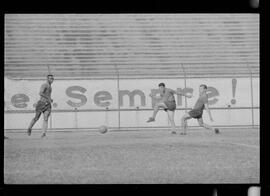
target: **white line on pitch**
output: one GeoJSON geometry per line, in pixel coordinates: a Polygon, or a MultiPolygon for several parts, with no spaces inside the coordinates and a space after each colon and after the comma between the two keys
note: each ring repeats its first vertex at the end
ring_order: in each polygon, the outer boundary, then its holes
{"type": "Polygon", "coordinates": [[[240,143],[234,143],[220,142],[226,144],[230,144],[242,146],[253,148],[259,149],[260,147],[256,145],[251,145],[240,143]]]}

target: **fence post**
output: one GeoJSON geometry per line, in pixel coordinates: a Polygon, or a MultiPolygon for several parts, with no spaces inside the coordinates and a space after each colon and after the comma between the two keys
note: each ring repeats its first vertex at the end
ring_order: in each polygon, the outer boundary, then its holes
{"type": "Polygon", "coordinates": [[[117,65],[115,65],[116,72],[117,76],[117,87],[118,101],[118,130],[120,130],[120,95],[119,90],[120,92],[119,88],[120,90],[119,81],[119,71],[117,65]]]}
{"type": "Polygon", "coordinates": [[[78,113],[77,114],[78,111],[76,106],[74,109],[74,118],[75,128],[77,131],[78,127],[78,115],[77,117],[78,113]]]}
{"type": "MultiPolygon", "coordinates": [[[[186,90],[186,73],[182,62],[181,64],[184,75],[184,87],[186,90]]],[[[187,113],[187,99],[185,95],[184,100],[185,98],[185,113],[187,113]]]]}
{"type": "Polygon", "coordinates": [[[247,62],[247,66],[250,74],[250,79],[251,93],[251,104],[252,118],[252,126],[254,129],[254,111],[253,96],[253,78],[252,71],[249,66],[247,62]]]}
{"type": "Polygon", "coordinates": [[[51,111],[50,118],[50,130],[52,130],[52,113],[51,111]]]}

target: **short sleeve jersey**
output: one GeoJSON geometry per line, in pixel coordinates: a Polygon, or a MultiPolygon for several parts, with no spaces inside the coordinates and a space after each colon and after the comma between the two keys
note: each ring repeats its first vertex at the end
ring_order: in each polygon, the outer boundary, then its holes
{"type": "Polygon", "coordinates": [[[208,103],[208,99],[207,94],[204,94],[200,96],[197,101],[193,109],[198,110],[203,110],[205,108],[204,104],[208,103]]]}
{"type": "MultiPolygon", "coordinates": [[[[51,98],[51,94],[52,90],[51,86],[47,83],[44,83],[41,87],[41,91],[47,96],[51,98]]],[[[45,102],[48,101],[46,98],[42,97],[41,96],[40,100],[45,102]]]]}
{"type": "Polygon", "coordinates": [[[174,91],[171,89],[165,88],[165,92],[162,92],[161,95],[163,101],[171,101],[169,102],[174,101],[175,101],[174,95],[174,91]]]}

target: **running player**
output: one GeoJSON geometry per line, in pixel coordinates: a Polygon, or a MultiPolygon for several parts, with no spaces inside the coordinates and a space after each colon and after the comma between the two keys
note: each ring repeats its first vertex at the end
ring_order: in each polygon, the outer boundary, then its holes
{"type": "Polygon", "coordinates": [[[199,86],[199,97],[193,109],[184,115],[183,116],[181,120],[182,124],[182,130],[181,134],[184,135],[186,135],[187,124],[187,120],[193,118],[197,119],[198,123],[200,126],[213,131],[216,133],[219,133],[219,131],[217,128],[213,128],[213,127],[209,125],[204,123],[202,117],[203,111],[205,107],[209,115],[211,121],[213,121],[213,120],[208,104],[208,99],[206,91],[207,91],[207,86],[203,84],[199,86]]]}
{"type": "MultiPolygon", "coordinates": [[[[167,112],[171,126],[172,130],[173,135],[174,134],[176,133],[175,128],[174,116],[175,112],[176,106],[174,95],[175,94],[181,95],[189,98],[193,97],[191,95],[187,95],[183,93],[177,92],[171,89],[167,88],[165,88],[165,84],[163,83],[158,84],[160,93],[162,99],[155,104],[153,114],[149,119],[147,122],[151,122],[155,121],[155,118],[159,110],[159,108],[162,108],[167,112]]],[[[151,97],[154,97],[152,96],[154,95],[150,94],[151,97]]]]}
{"type": "Polygon", "coordinates": [[[40,117],[41,113],[43,113],[44,117],[42,129],[42,138],[46,136],[46,133],[48,125],[48,119],[50,115],[51,111],[51,104],[53,101],[51,98],[51,94],[52,90],[51,85],[53,83],[54,79],[53,75],[47,75],[47,82],[42,85],[40,89],[39,96],[40,94],[40,99],[37,104],[36,107],[36,112],[35,116],[30,123],[27,132],[30,137],[32,129],[32,128],[36,122],[37,122],[40,117]]]}

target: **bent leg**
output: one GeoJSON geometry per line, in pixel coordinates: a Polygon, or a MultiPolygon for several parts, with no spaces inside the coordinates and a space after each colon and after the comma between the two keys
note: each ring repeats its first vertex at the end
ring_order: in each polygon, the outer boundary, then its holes
{"type": "Polygon", "coordinates": [[[48,119],[50,115],[50,111],[45,111],[44,114],[44,119],[42,129],[42,134],[43,132],[42,136],[45,136],[46,134],[46,133],[48,126],[48,119]]]}
{"type": "Polygon", "coordinates": [[[202,118],[198,118],[200,119],[197,119],[198,123],[200,126],[205,128],[206,129],[214,131],[214,128],[213,127],[209,125],[204,123],[202,118]]]}
{"type": "Polygon", "coordinates": [[[149,119],[147,122],[155,121],[156,116],[160,107],[161,108],[167,109],[167,107],[165,103],[163,102],[158,102],[160,103],[156,103],[154,107],[154,109],[152,117],[150,118],[149,119]]]}
{"type": "Polygon", "coordinates": [[[28,129],[27,133],[28,131],[28,135],[31,135],[32,128],[37,121],[39,120],[41,113],[42,112],[36,112],[35,116],[31,121],[29,125],[28,129]]]}
{"type": "Polygon", "coordinates": [[[167,107],[164,102],[161,102],[157,103],[154,107],[154,111],[152,117],[154,120],[158,112],[159,108],[163,108],[166,109],[167,107]]]}
{"type": "Polygon", "coordinates": [[[167,112],[169,119],[171,125],[172,133],[176,133],[175,126],[176,128],[174,118],[175,111],[172,111],[168,110],[167,112]]]}
{"type": "Polygon", "coordinates": [[[181,119],[181,122],[182,130],[181,134],[185,134],[184,135],[186,134],[187,126],[187,120],[193,118],[188,114],[190,113],[187,113],[183,115],[181,119]]]}

